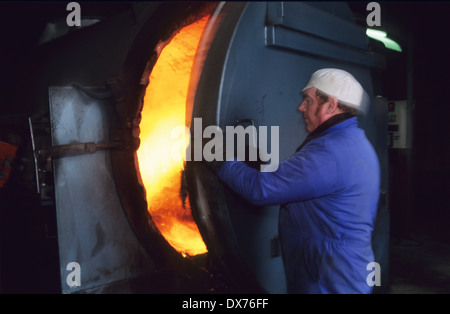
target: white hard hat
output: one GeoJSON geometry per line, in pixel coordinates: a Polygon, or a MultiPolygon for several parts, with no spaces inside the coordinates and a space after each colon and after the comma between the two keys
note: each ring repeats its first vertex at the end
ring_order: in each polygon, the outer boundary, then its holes
{"type": "Polygon", "coordinates": [[[340,103],[357,109],[365,112],[368,98],[366,93],[360,83],[349,73],[343,70],[332,68],[325,68],[314,72],[302,91],[304,91],[312,87],[315,87],[326,95],[336,97],[340,103]]]}

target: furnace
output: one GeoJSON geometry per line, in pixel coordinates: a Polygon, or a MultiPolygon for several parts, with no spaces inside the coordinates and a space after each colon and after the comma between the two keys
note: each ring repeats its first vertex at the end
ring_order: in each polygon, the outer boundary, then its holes
{"type": "Polygon", "coordinates": [[[139,169],[145,185],[149,212],[161,232],[171,245],[183,255],[195,255],[208,252],[191,214],[190,204],[185,185],[184,165],[186,161],[182,153],[187,150],[190,140],[188,136],[179,148],[178,138],[173,134],[178,128],[186,125],[186,106],[190,77],[194,59],[199,40],[209,16],[207,16],[181,29],[167,44],[161,43],[162,48],[157,61],[152,70],[145,96],[140,125],[140,146],[137,152],[139,161],[139,169]]]}
{"type": "Polygon", "coordinates": [[[190,292],[189,281],[199,272],[205,274],[205,261],[214,265],[214,274],[226,280],[230,292],[261,293],[286,293],[286,284],[278,240],[278,206],[259,207],[250,205],[226,188],[202,162],[184,160],[181,153],[192,139],[174,143],[171,134],[177,125],[193,129],[192,120],[201,119],[204,127],[215,125],[223,129],[245,123],[267,131],[267,138],[271,138],[271,130],[278,130],[279,146],[268,145],[267,150],[276,149],[280,161],[290,157],[307,135],[301,114],[295,110],[301,99],[300,90],[315,70],[326,67],[342,68],[352,73],[368,93],[372,101],[366,114],[359,117],[359,121],[376,150],[383,169],[378,218],[374,238],[375,256],[382,269],[388,269],[386,258],[388,234],[386,198],[387,182],[387,125],[385,104],[377,98],[376,79],[384,65],[382,56],[372,51],[364,28],[355,24],[351,11],[345,3],[264,2],[167,2],[155,3],[137,2],[128,11],[78,31],[53,43],[59,58],[49,58],[35,88],[48,94],[52,147],[78,145],[97,148],[74,155],[53,157],[55,201],[57,216],[61,285],[63,293],[86,292],[190,292]],[[81,266],[81,287],[70,287],[66,285],[67,267],[73,261],[81,266]]]}

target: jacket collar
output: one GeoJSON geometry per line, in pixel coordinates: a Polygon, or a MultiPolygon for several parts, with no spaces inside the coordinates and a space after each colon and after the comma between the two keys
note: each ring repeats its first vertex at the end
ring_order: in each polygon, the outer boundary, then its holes
{"type": "MultiPolygon", "coordinates": [[[[326,131],[333,129],[334,126],[348,120],[348,123],[356,123],[356,116],[352,114],[348,113],[341,113],[343,114],[338,114],[330,118],[324,122],[319,126],[312,132],[310,133],[301,145],[297,148],[296,152],[300,151],[307,143],[313,139],[314,139],[321,136],[322,134],[327,133],[326,131]]],[[[345,125],[340,125],[343,126],[345,125]]]]}

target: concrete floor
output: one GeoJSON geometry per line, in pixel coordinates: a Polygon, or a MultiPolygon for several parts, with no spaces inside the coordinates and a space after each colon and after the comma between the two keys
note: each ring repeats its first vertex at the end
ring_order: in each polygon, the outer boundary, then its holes
{"type": "Polygon", "coordinates": [[[390,286],[387,293],[392,294],[450,294],[450,241],[441,236],[434,234],[421,228],[417,228],[406,236],[399,238],[391,237],[390,254],[390,286]]]}

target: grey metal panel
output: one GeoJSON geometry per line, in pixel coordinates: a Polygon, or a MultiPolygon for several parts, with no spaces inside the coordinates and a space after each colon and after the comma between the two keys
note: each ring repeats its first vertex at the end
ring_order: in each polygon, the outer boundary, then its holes
{"type": "Polygon", "coordinates": [[[266,27],[266,41],[267,45],[296,51],[302,53],[310,54],[319,57],[324,57],[341,61],[372,67],[384,68],[385,66],[383,58],[376,54],[368,51],[354,48],[347,46],[340,45],[334,42],[328,41],[289,29],[282,27],[274,26],[266,27]]]}
{"type": "MultiPolygon", "coordinates": [[[[98,151],[94,153],[54,159],[55,195],[57,214],[61,280],[62,292],[67,293],[79,292],[83,290],[96,288],[122,280],[136,277],[152,269],[152,262],[137,240],[128,223],[120,203],[112,175],[110,159],[110,153],[106,151],[98,151]],[[71,288],[65,281],[71,270],[65,269],[70,262],[78,262],[81,267],[81,286],[71,288]]],[[[83,142],[105,143],[109,141],[109,125],[110,117],[105,103],[91,98],[78,89],[71,87],[49,87],[49,98],[52,138],[52,146],[83,142]]]]}
{"type": "MultiPolygon", "coordinates": [[[[342,13],[345,3],[341,3],[337,4],[340,9],[340,15],[332,14],[321,9],[313,3],[309,4],[300,2],[286,2],[282,2],[278,5],[268,5],[268,16],[282,16],[282,23],[279,18],[274,21],[278,22],[274,25],[282,25],[288,28],[310,34],[319,37],[361,49],[365,49],[368,43],[368,39],[365,35],[365,29],[355,24],[354,21],[349,19],[350,11],[346,19],[342,13]]],[[[334,3],[323,3],[322,8],[326,6],[333,7],[334,3]]]]}

